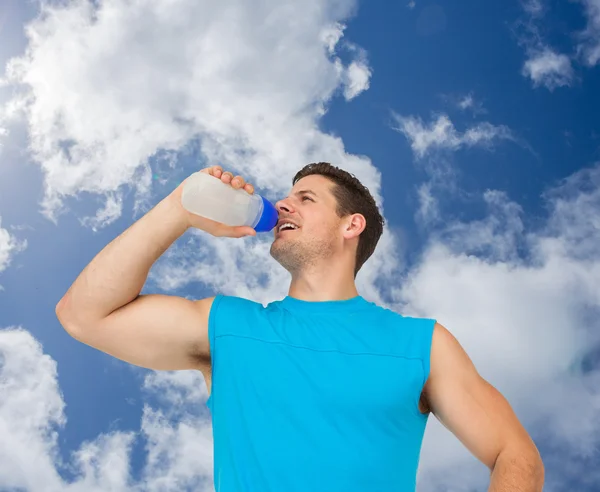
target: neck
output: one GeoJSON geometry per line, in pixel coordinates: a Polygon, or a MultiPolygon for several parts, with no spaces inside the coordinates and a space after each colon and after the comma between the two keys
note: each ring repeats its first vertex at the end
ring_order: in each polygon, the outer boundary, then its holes
{"type": "Polygon", "coordinates": [[[359,295],[355,283],[353,269],[346,266],[335,265],[332,261],[325,265],[319,265],[293,274],[288,296],[301,300],[317,302],[322,301],[347,300],[359,295]]]}

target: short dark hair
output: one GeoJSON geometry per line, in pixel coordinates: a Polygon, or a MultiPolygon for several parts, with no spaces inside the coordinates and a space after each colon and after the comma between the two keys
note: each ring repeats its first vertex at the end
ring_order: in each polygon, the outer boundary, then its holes
{"type": "Polygon", "coordinates": [[[373,253],[382,234],[385,221],[380,212],[374,199],[369,191],[354,175],[327,162],[320,162],[307,165],[296,174],[293,180],[293,186],[301,179],[310,175],[322,175],[334,183],[332,192],[337,202],[336,214],[341,217],[356,213],[362,214],[366,220],[366,227],[359,237],[354,274],[355,277],[362,266],[373,253]]]}

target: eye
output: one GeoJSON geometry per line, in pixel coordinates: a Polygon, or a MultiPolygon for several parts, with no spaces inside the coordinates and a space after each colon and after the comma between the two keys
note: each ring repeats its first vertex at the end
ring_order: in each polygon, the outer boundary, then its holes
{"type": "Polygon", "coordinates": [[[302,202],[304,202],[306,200],[313,201],[310,197],[306,196],[303,196],[302,198],[302,202]]]}

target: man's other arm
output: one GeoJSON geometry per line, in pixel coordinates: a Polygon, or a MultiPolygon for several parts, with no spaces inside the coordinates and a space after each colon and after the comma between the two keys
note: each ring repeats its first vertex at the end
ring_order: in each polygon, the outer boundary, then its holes
{"type": "Polygon", "coordinates": [[[489,492],[542,492],[544,480],[544,468],[538,449],[520,422],[509,404],[502,394],[480,376],[469,357],[454,336],[440,324],[436,323],[434,330],[431,352],[431,371],[423,393],[427,405],[440,422],[462,442],[470,452],[491,470],[491,479],[489,492]]]}

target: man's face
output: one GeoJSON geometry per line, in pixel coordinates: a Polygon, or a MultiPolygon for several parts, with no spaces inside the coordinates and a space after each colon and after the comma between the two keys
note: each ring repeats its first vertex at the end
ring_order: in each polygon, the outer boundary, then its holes
{"type": "Polygon", "coordinates": [[[274,231],[274,241],[271,247],[271,255],[285,268],[292,274],[299,272],[303,267],[313,264],[319,260],[333,256],[343,246],[342,227],[342,220],[336,213],[336,200],[331,191],[335,185],[328,179],[319,175],[311,175],[303,178],[294,185],[288,197],[276,203],[279,214],[279,221],[274,231]],[[293,224],[294,228],[280,228],[285,223],[293,224]]]}

